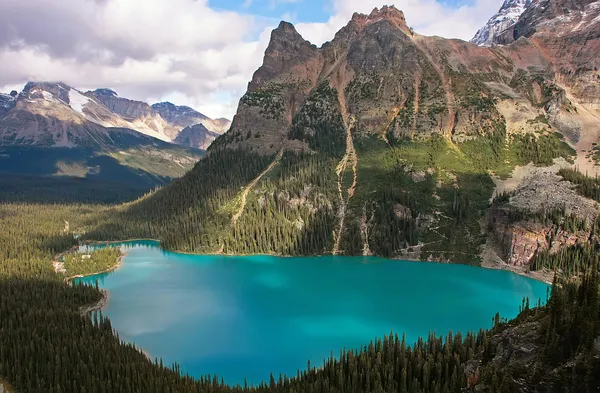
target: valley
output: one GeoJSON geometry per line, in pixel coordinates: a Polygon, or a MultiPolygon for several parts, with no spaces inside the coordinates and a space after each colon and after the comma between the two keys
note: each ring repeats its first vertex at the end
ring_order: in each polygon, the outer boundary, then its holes
{"type": "MultiPolygon", "coordinates": [[[[163,102],[153,104],[121,97],[112,89],[79,90],[61,82],[28,82],[21,92],[0,95],[0,327],[0,380],[17,393],[116,392],[325,392],[498,393],[595,392],[600,384],[600,160],[600,2],[592,0],[508,0],[470,42],[418,34],[394,5],[353,14],[331,39],[318,47],[305,39],[293,24],[283,21],[271,31],[263,59],[239,101],[232,121],[208,117],[190,107],[163,102]],[[95,249],[98,244],[129,242],[122,247],[95,249]]],[[[182,73],[186,66],[176,63],[172,71],[182,73]]]]}

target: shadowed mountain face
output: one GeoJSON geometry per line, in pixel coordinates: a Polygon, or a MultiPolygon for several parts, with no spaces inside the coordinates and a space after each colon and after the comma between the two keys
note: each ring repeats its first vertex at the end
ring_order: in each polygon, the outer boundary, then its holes
{"type": "Polygon", "coordinates": [[[179,133],[174,142],[180,145],[203,150],[207,149],[210,145],[220,134],[215,132],[210,131],[202,124],[196,124],[185,128],[179,133]]]}

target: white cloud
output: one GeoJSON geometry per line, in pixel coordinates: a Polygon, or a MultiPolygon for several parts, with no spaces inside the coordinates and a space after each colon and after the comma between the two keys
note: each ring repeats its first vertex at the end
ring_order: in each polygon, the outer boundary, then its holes
{"type": "MultiPolygon", "coordinates": [[[[231,118],[251,76],[261,63],[271,30],[279,22],[260,17],[211,9],[206,0],[79,0],[76,6],[69,0],[0,0],[0,85],[3,92],[20,87],[29,80],[44,80],[61,81],[82,89],[105,87],[113,88],[122,96],[152,102],[165,99],[192,106],[212,117],[225,116],[231,118]]],[[[398,0],[395,5],[405,13],[409,25],[422,34],[430,34],[469,39],[499,7],[500,0],[477,0],[472,4],[453,8],[433,0],[398,0]]],[[[376,6],[380,7],[382,0],[332,0],[332,15],[327,23],[299,23],[296,28],[308,40],[318,45],[333,38],[336,31],[347,23],[354,11],[368,13],[376,6]]],[[[299,0],[273,0],[279,3],[299,0]]],[[[253,0],[245,0],[248,7],[253,0]]]]}
{"type": "MultiPolygon", "coordinates": [[[[414,28],[417,33],[425,35],[437,35],[449,38],[457,38],[465,40],[471,39],[477,30],[484,25],[491,16],[498,11],[501,5],[501,0],[476,0],[471,4],[467,4],[457,7],[435,0],[396,0],[393,4],[398,9],[404,12],[408,25],[414,28]]],[[[354,12],[369,14],[376,7],[384,5],[381,0],[333,0],[334,13],[326,23],[301,23],[297,25],[298,31],[308,40],[317,45],[321,44],[332,39],[335,33],[342,27],[348,23],[354,12]]]]}

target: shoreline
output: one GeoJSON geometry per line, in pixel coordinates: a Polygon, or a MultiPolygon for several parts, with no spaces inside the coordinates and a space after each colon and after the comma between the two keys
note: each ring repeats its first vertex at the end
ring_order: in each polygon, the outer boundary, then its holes
{"type": "Polygon", "coordinates": [[[86,274],[80,274],[67,277],[64,279],[66,283],[71,283],[69,282],[77,278],[81,278],[93,276],[97,275],[111,272],[116,270],[120,267],[122,263],[122,259],[125,257],[126,253],[122,253],[117,260],[117,263],[109,268],[103,271],[86,274]]]}
{"type": "MultiPolygon", "coordinates": [[[[479,265],[468,265],[486,269],[507,271],[525,277],[550,285],[552,284],[554,273],[546,271],[526,271],[526,268],[522,266],[512,266],[507,264],[501,260],[495,262],[491,260],[489,261],[484,261],[479,265]]],[[[211,256],[239,257],[258,256],[265,256],[285,258],[292,258],[297,256],[291,255],[283,255],[272,253],[242,254],[229,254],[221,252],[213,252],[197,253],[173,250],[166,249],[161,246],[160,239],[130,239],[114,241],[99,241],[87,240],[83,242],[85,245],[126,243],[138,241],[150,241],[158,243],[161,250],[184,255],[211,256]]],[[[404,261],[426,263],[453,264],[452,262],[446,261],[429,260],[407,257],[401,257],[387,258],[376,255],[366,255],[371,257],[376,257],[392,261],[404,261]]],[[[121,260],[126,254],[125,252],[119,259],[119,264],[112,269],[102,272],[68,278],[70,280],[76,278],[87,277],[112,271],[117,269],[121,265],[121,260]]],[[[311,257],[316,257],[333,256],[330,254],[316,254],[307,256],[311,257]]],[[[363,257],[364,255],[351,255],[348,257],[363,257]]]]}

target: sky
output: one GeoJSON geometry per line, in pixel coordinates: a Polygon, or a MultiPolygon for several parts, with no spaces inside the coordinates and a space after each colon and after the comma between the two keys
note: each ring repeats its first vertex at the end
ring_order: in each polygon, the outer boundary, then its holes
{"type": "Polygon", "coordinates": [[[152,103],[167,100],[179,105],[188,105],[213,118],[224,117],[231,119],[254,71],[260,66],[272,30],[283,20],[293,22],[302,37],[319,46],[332,38],[337,30],[346,25],[354,12],[368,13],[375,7],[394,5],[405,13],[408,24],[421,34],[469,40],[501,6],[501,0],[371,0],[0,0],[0,92],[21,91],[26,81],[60,81],[84,91],[101,87],[113,88],[120,96],[152,103]]]}

